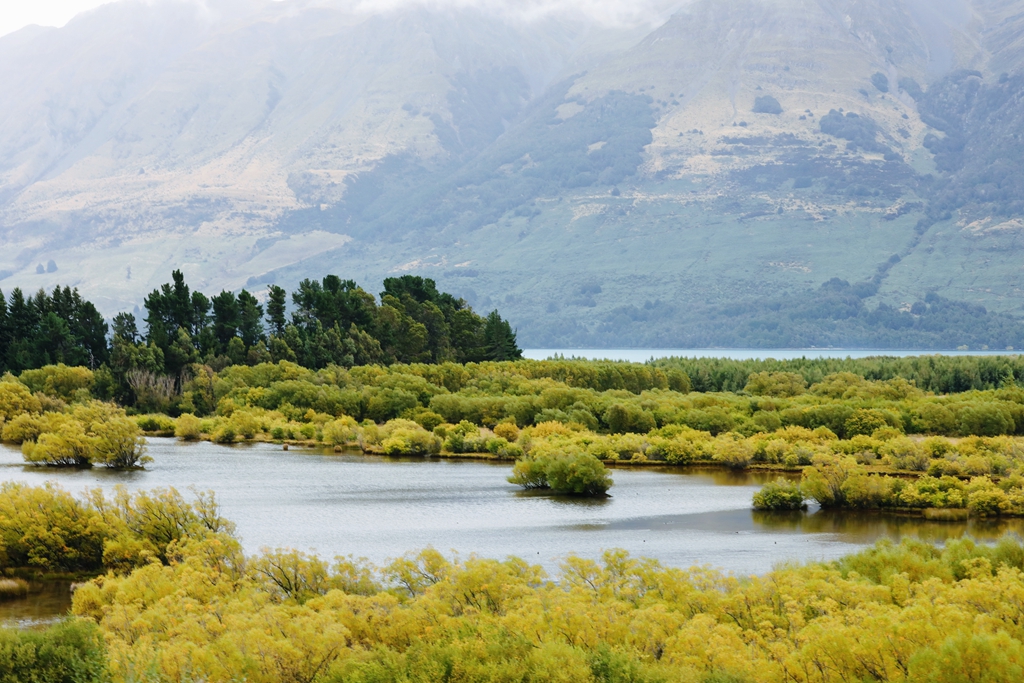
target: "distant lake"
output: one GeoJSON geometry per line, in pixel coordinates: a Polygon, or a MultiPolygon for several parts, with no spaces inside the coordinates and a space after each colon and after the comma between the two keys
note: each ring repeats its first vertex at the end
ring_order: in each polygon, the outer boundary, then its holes
{"type": "Polygon", "coordinates": [[[767,359],[786,360],[804,358],[863,358],[879,356],[902,357],[929,355],[956,356],[984,356],[1019,355],[1020,351],[995,350],[983,351],[978,350],[956,351],[869,349],[810,348],[806,349],[524,349],[523,354],[526,359],[543,360],[559,355],[568,358],[574,357],[595,360],[608,360],[638,362],[670,357],[703,358],[726,358],[738,360],[767,359]]]}

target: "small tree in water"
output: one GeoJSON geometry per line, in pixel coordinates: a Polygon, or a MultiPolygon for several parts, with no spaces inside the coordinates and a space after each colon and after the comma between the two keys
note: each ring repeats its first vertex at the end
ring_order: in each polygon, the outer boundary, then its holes
{"type": "Polygon", "coordinates": [[[612,481],[603,463],[591,454],[581,451],[552,455],[527,456],[517,462],[508,481],[528,489],[549,489],[556,493],[594,497],[603,497],[612,485],[612,481]]]}

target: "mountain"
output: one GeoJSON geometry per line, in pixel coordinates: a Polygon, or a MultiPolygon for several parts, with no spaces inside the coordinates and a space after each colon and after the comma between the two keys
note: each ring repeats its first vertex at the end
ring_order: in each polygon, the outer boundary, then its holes
{"type": "Polygon", "coordinates": [[[0,252],[1,288],[76,284],[108,314],[131,308],[175,267],[205,291],[285,285],[331,272],[369,283],[403,272],[427,275],[481,309],[501,304],[527,345],[674,346],[707,345],[1014,345],[1011,316],[1024,313],[1018,242],[1024,228],[1023,110],[1024,0],[704,0],[650,7],[650,13],[620,23],[566,6],[530,15],[499,5],[401,3],[374,13],[343,3],[120,1],[81,15],[61,29],[28,28],[0,39],[0,252]],[[971,311],[971,339],[932,334],[929,315],[950,325],[950,310],[971,311]]]}

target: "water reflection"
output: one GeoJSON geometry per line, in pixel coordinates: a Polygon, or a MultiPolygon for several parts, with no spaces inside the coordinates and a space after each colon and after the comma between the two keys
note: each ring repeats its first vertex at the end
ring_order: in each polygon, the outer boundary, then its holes
{"type": "Polygon", "coordinates": [[[755,485],[759,487],[771,481],[782,479],[793,481],[800,481],[802,475],[800,471],[753,470],[741,470],[719,467],[699,467],[682,468],[661,467],[653,468],[654,470],[662,473],[696,475],[709,478],[716,486],[750,486],[755,485]]]}
{"type": "Polygon", "coordinates": [[[611,504],[613,496],[597,498],[588,498],[576,496],[554,494],[549,491],[541,490],[523,490],[514,492],[514,497],[522,499],[542,499],[557,505],[583,508],[588,509],[605,507],[611,504]]]}
{"type": "Polygon", "coordinates": [[[941,521],[927,520],[917,515],[872,511],[841,512],[819,509],[811,512],[752,511],[751,516],[755,524],[769,531],[781,531],[816,534],[837,534],[847,542],[859,544],[869,544],[883,537],[898,540],[905,537],[914,538],[940,544],[952,539],[968,536],[981,542],[992,542],[1009,533],[1024,536],[1024,518],[990,519],[971,519],[964,521],[941,521]]]}
{"type": "Polygon", "coordinates": [[[30,582],[30,590],[28,595],[22,598],[0,601],[0,625],[24,628],[41,628],[56,622],[69,612],[71,605],[70,581],[48,581],[46,582],[30,582]]]}

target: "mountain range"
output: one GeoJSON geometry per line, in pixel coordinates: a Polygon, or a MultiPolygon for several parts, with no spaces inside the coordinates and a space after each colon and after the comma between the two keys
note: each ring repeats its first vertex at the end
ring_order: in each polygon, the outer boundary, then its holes
{"type": "Polygon", "coordinates": [[[401,2],[381,4],[244,0],[120,0],[83,13],[61,28],[29,27],[0,38],[0,289],[76,286],[107,315],[133,308],[176,267],[201,291],[264,289],[334,272],[370,287],[395,274],[427,275],[480,310],[498,307],[518,328],[523,346],[845,346],[939,348],[1023,345],[1024,283],[1024,0],[710,0],[644,5],[632,12],[595,11],[608,5],[401,2]]]}

